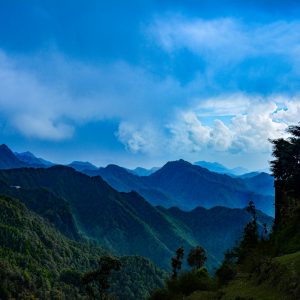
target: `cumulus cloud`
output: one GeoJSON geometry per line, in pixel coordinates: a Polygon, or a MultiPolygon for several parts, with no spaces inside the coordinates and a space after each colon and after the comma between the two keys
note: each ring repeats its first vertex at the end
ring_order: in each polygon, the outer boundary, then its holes
{"type": "Polygon", "coordinates": [[[162,142],[163,144],[163,138],[160,144],[158,144],[159,139],[157,130],[154,130],[151,125],[146,125],[138,127],[134,124],[126,122],[121,122],[117,131],[116,135],[120,141],[125,145],[126,149],[134,153],[139,153],[137,152],[146,153],[152,153],[158,150],[162,142]]]}
{"type": "Polygon", "coordinates": [[[49,57],[33,58],[33,66],[21,59],[9,56],[0,51],[0,117],[22,134],[39,139],[60,140],[72,137],[77,126],[92,121],[114,119],[120,122],[129,121],[135,123],[146,122],[154,118],[158,119],[165,117],[170,107],[181,101],[180,96],[184,91],[178,82],[172,78],[157,79],[139,67],[135,67],[122,62],[92,66],[75,61],[68,60],[61,56],[56,54],[49,57]],[[43,66],[42,71],[35,66],[43,66]]]}
{"type": "Polygon", "coordinates": [[[300,115],[300,97],[281,94],[272,96],[261,96],[239,92],[227,94],[221,93],[216,97],[204,98],[202,94],[204,86],[201,77],[197,77],[187,84],[183,85],[172,76],[157,77],[143,69],[123,62],[92,66],[67,59],[58,55],[51,56],[47,61],[37,57],[37,61],[31,60],[32,65],[19,58],[11,57],[0,51],[0,118],[21,134],[33,138],[56,141],[71,138],[79,125],[94,121],[113,119],[120,124],[115,136],[129,152],[151,155],[162,153],[166,156],[171,154],[198,153],[206,149],[221,152],[258,152],[271,150],[267,139],[281,136],[289,124],[298,123],[300,115]],[[40,66],[44,60],[43,70],[39,70],[36,65],[40,66]]]}
{"type": "Polygon", "coordinates": [[[173,150],[181,148],[180,151],[191,152],[200,151],[203,149],[210,149],[214,151],[228,151],[232,153],[243,152],[247,153],[252,152],[260,152],[264,151],[269,152],[271,146],[267,139],[274,139],[280,137],[285,136],[287,127],[292,124],[296,124],[299,120],[300,114],[300,98],[291,101],[288,97],[280,96],[269,97],[265,98],[242,95],[236,95],[244,105],[240,108],[228,110],[229,104],[234,105],[234,94],[227,96],[223,96],[223,100],[214,98],[203,101],[203,105],[206,110],[204,116],[202,113],[201,104],[179,114],[175,122],[169,125],[172,135],[171,141],[173,150]],[[213,124],[205,125],[205,121],[208,116],[215,118],[213,124]],[[226,121],[222,121],[218,116],[226,117],[226,121]]]}

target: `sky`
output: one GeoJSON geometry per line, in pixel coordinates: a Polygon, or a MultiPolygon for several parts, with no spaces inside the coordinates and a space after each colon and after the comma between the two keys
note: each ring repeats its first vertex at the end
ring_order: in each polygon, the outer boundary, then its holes
{"type": "Polygon", "coordinates": [[[300,118],[300,1],[232,1],[169,0],[161,1],[100,1],[67,1],[0,0],[0,143],[5,143],[14,150],[20,152],[29,150],[39,156],[58,163],[68,163],[74,160],[89,161],[100,167],[112,163],[128,167],[142,166],[146,167],[161,166],[167,161],[182,158],[192,162],[202,160],[219,162],[229,167],[243,166],[251,170],[266,168],[271,157],[271,146],[268,140],[284,136],[287,126],[298,123],[300,118]]]}

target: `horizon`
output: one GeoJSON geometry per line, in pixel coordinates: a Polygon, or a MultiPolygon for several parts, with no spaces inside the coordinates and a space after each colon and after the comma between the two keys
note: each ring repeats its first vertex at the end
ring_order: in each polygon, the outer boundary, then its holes
{"type": "Polygon", "coordinates": [[[234,0],[212,1],[163,1],[133,1],[129,3],[92,1],[88,7],[80,0],[70,2],[36,1],[21,3],[14,1],[0,1],[0,141],[18,152],[30,151],[39,157],[62,164],[78,161],[87,161],[97,166],[115,164],[129,168],[162,166],[165,162],[181,159],[191,162],[201,161],[217,162],[229,168],[242,167],[252,171],[267,169],[271,158],[271,145],[268,140],[284,137],[287,126],[300,122],[300,84],[298,55],[300,47],[300,4],[293,1],[252,1],[248,3],[238,3],[234,0]]]}
{"type": "MultiPolygon", "coordinates": [[[[231,167],[228,166],[216,161],[207,161],[203,160],[195,161],[189,161],[182,158],[179,158],[175,160],[171,160],[163,162],[161,165],[152,166],[146,167],[148,166],[138,165],[132,166],[130,167],[122,165],[119,165],[113,162],[109,163],[105,165],[98,165],[93,163],[93,162],[86,160],[75,160],[71,161],[61,162],[52,161],[46,157],[43,157],[29,150],[22,151],[18,152],[19,151],[15,151],[8,145],[4,144],[0,144],[0,147],[5,146],[11,151],[15,154],[23,154],[27,153],[39,159],[42,159],[54,164],[55,165],[60,165],[67,166],[71,164],[72,163],[87,163],[92,165],[98,168],[104,168],[110,165],[116,165],[125,169],[132,170],[139,168],[145,169],[149,170],[157,168],[159,169],[163,167],[165,165],[170,162],[177,162],[181,160],[182,160],[191,164],[196,165],[201,162],[202,163],[216,164],[222,167],[224,167],[229,170],[228,171],[236,169],[243,169],[246,171],[243,174],[254,172],[261,172],[270,173],[270,169],[269,168],[263,169],[248,169],[238,165],[231,167]]],[[[201,166],[199,167],[206,168],[205,166],[201,166]]]]}

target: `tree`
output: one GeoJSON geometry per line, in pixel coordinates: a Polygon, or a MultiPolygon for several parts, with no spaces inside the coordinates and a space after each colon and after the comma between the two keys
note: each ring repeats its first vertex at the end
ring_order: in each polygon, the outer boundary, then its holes
{"type": "Polygon", "coordinates": [[[200,269],[204,264],[207,259],[206,253],[205,249],[200,246],[198,246],[196,247],[190,251],[189,255],[187,260],[189,265],[190,266],[197,269],[200,269]]]}
{"type": "Polygon", "coordinates": [[[177,278],[178,270],[179,272],[182,266],[182,261],[184,254],[184,249],[185,248],[181,247],[176,250],[176,256],[171,259],[172,273],[172,279],[176,279],[177,278]]]}
{"type": "Polygon", "coordinates": [[[256,247],[259,241],[258,229],[257,220],[256,209],[253,201],[250,201],[248,206],[246,209],[251,215],[252,216],[252,220],[245,226],[243,234],[243,237],[238,248],[238,261],[240,262],[244,260],[249,252],[256,247]]]}
{"type": "Polygon", "coordinates": [[[289,126],[286,132],[290,135],[287,139],[279,138],[281,139],[270,140],[273,145],[273,152],[272,154],[275,159],[271,163],[271,169],[276,180],[284,182],[287,190],[293,195],[299,195],[300,191],[299,180],[300,182],[300,125],[293,126],[289,126]]]}
{"type": "Polygon", "coordinates": [[[104,256],[99,259],[98,264],[98,269],[95,271],[89,272],[85,274],[82,279],[82,283],[85,287],[91,299],[95,299],[99,298],[101,300],[108,299],[107,291],[110,287],[109,279],[110,275],[113,270],[118,271],[121,267],[121,263],[119,259],[111,256],[104,256]]]}

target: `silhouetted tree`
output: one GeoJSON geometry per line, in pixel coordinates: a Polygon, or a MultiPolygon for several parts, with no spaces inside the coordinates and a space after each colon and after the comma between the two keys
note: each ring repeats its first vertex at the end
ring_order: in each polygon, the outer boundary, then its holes
{"type": "Polygon", "coordinates": [[[204,264],[207,259],[206,253],[205,249],[200,246],[198,246],[196,247],[190,251],[187,261],[189,265],[190,266],[197,269],[200,269],[204,264]]]}
{"type": "Polygon", "coordinates": [[[300,179],[300,124],[295,126],[289,126],[287,131],[291,136],[283,140],[283,138],[272,140],[270,141],[273,145],[273,156],[275,159],[271,163],[271,169],[276,180],[284,182],[287,190],[293,195],[300,195],[300,187],[299,183],[300,179]]]}
{"type": "Polygon", "coordinates": [[[120,260],[114,257],[110,256],[104,256],[99,259],[98,264],[98,269],[94,271],[84,274],[82,280],[82,284],[85,286],[90,298],[93,299],[98,299],[103,300],[108,298],[107,292],[110,287],[109,278],[112,271],[116,271],[120,270],[121,266],[120,260]]]}
{"type": "Polygon", "coordinates": [[[240,243],[238,251],[239,252],[239,256],[238,261],[241,262],[254,247],[258,244],[259,240],[258,231],[257,220],[256,209],[253,201],[250,201],[247,210],[251,215],[252,216],[252,220],[245,226],[243,234],[243,237],[240,243]]]}
{"type": "Polygon", "coordinates": [[[181,247],[176,250],[176,256],[171,259],[172,271],[172,279],[176,279],[177,278],[178,270],[179,272],[182,266],[182,261],[184,254],[184,249],[185,248],[181,247]]]}

